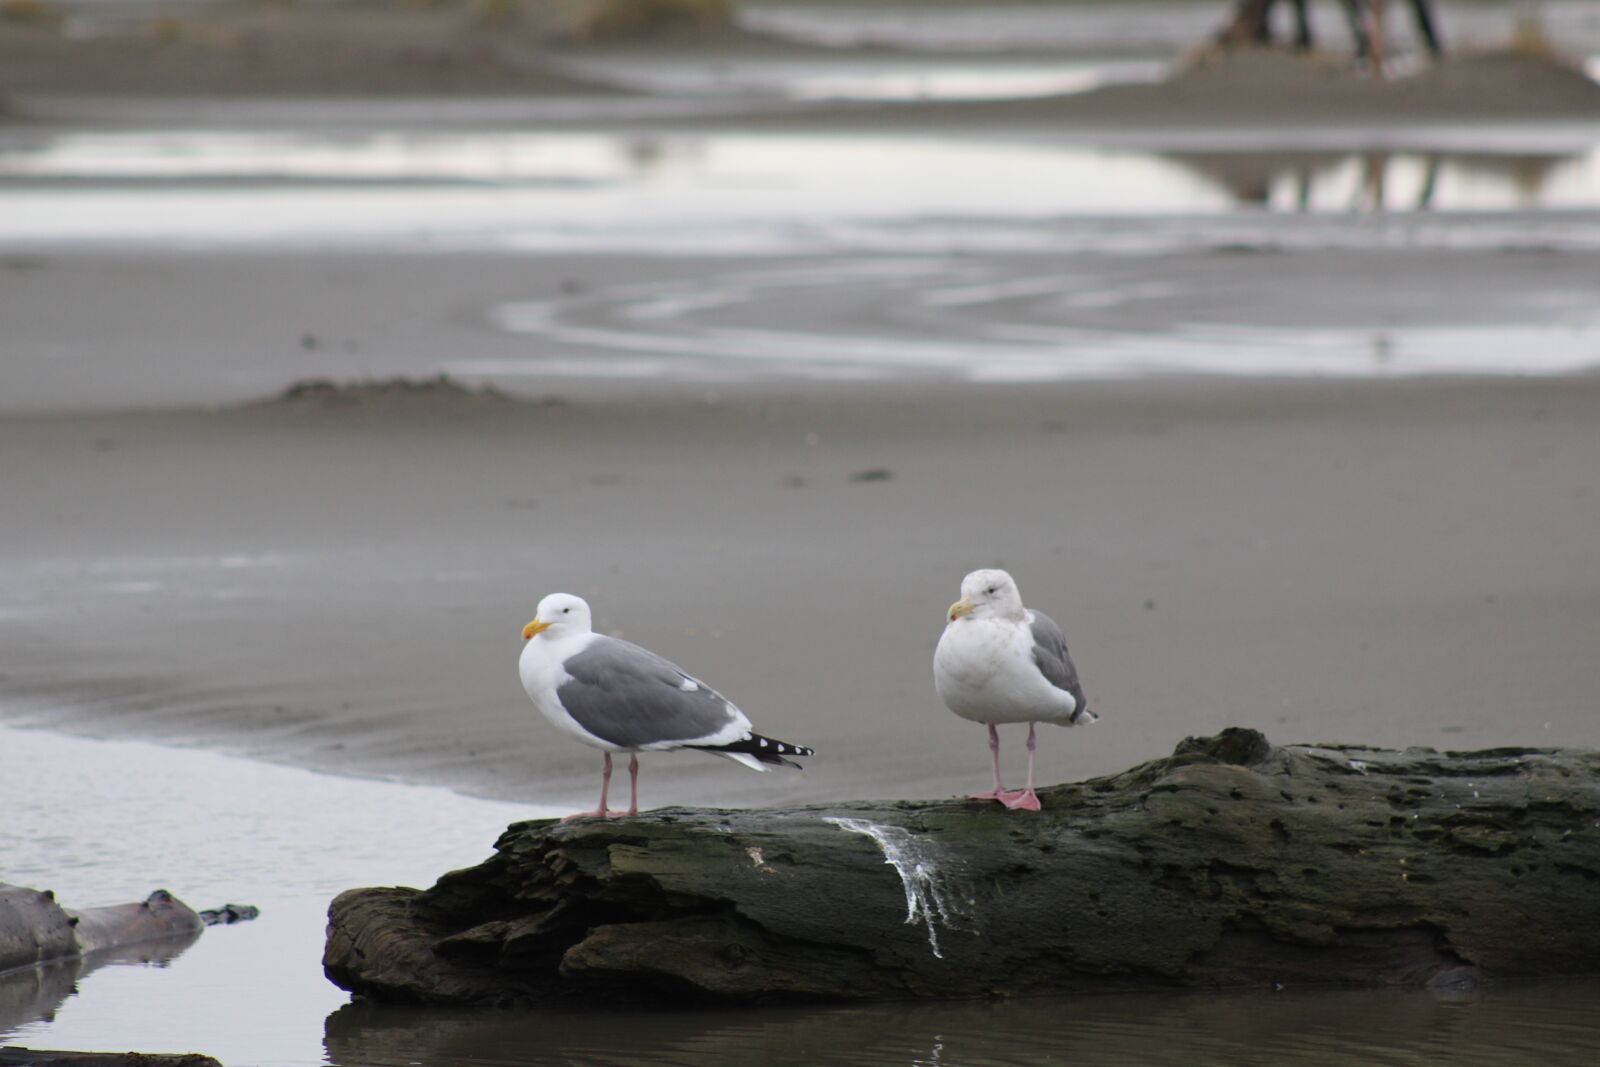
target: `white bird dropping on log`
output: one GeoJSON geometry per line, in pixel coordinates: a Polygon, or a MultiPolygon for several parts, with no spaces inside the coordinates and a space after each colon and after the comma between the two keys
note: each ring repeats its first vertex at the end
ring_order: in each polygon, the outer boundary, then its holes
{"type": "Polygon", "coordinates": [[[937,958],[944,958],[938,939],[937,926],[941,925],[953,930],[968,929],[968,911],[975,905],[970,888],[945,878],[934,848],[905,829],[854,818],[830,817],[823,820],[846,831],[870,837],[885,857],[885,863],[893,867],[899,876],[904,890],[907,909],[905,924],[914,924],[920,920],[925,924],[930,952],[937,958]]]}
{"type": "Polygon", "coordinates": [[[522,630],[525,645],[518,664],[522,685],[537,708],[553,724],[579,741],[605,751],[599,809],[567,818],[637,815],[638,752],[694,748],[729,758],[760,772],[775,766],[800,767],[787,757],[812,756],[814,750],[756,734],[744,712],[717,692],[667,660],[635,644],[593,632],[590,607],[581,597],[557,592],[540,600],[535,617],[522,630]],[[607,800],[613,753],[629,752],[630,804],[626,813],[608,811],[607,800]]]}
{"type": "Polygon", "coordinates": [[[1040,810],[1034,787],[1035,726],[1040,721],[1068,727],[1095,722],[1099,717],[1089,710],[1062,632],[1047,615],[1025,608],[1013,578],[1004,570],[988,569],[970,572],[961,584],[961,598],[948,609],[948,621],[934,655],[935,687],[943,703],[959,716],[988,726],[993,773],[993,790],[972,795],[973,799],[996,799],[1010,809],[1040,810]],[[1028,723],[1028,767],[1026,788],[1016,791],[1005,791],[1000,780],[998,723],[1028,723]]]}

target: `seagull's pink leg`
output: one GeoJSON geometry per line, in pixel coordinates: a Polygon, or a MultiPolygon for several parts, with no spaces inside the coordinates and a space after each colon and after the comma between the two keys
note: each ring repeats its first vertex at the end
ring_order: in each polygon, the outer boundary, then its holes
{"type": "Polygon", "coordinates": [[[604,756],[603,765],[601,795],[598,809],[594,811],[577,813],[562,818],[562,823],[582,818],[607,818],[610,814],[607,804],[608,789],[613,767],[610,753],[606,752],[604,756]]]}
{"type": "Polygon", "coordinates": [[[626,815],[633,816],[638,814],[637,783],[639,764],[636,754],[630,754],[629,770],[630,776],[630,805],[626,815]]]}
{"type": "Polygon", "coordinates": [[[1036,723],[1030,723],[1026,746],[1028,754],[1028,770],[1025,790],[1002,794],[999,798],[1006,807],[1013,810],[1039,811],[1041,807],[1040,802],[1035,792],[1034,763],[1036,744],[1036,723]]]}
{"type": "Polygon", "coordinates": [[[996,726],[991,723],[988,727],[989,739],[992,761],[993,779],[994,785],[991,791],[981,793],[971,794],[968,799],[989,800],[1002,800],[1005,793],[1000,779],[999,764],[999,740],[996,726]]]}

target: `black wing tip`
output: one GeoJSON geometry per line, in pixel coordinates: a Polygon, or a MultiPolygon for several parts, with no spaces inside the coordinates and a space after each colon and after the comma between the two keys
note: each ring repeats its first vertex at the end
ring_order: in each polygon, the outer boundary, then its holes
{"type": "Polygon", "coordinates": [[[809,757],[815,754],[815,749],[786,742],[752,733],[748,737],[723,745],[694,746],[708,751],[731,752],[752,755],[761,762],[798,768],[801,766],[786,757],[809,757]]]}
{"type": "Polygon", "coordinates": [[[809,757],[815,755],[815,750],[809,747],[801,746],[752,733],[746,743],[754,746],[749,750],[760,758],[767,753],[780,757],[790,756],[799,757],[809,757]]]}

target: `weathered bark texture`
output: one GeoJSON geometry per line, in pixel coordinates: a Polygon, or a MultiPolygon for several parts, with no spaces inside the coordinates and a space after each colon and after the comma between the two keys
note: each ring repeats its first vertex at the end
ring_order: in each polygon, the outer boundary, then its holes
{"type": "Polygon", "coordinates": [[[627,820],[513,824],[481,865],[447,874],[429,891],[397,888],[348,890],[332,902],[324,970],[342,988],[381,999],[476,1003],[673,996],[701,1000],[959,997],[1027,989],[1032,992],[1319,983],[1458,983],[1487,978],[1600,972],[1600,752],[1506,749],[1470,753],[1308,746],[1272,747],[1255,731],[1229,730],[1116,776],[1041,790],[1044,811],[1034,815],[980,802],[874,803],[786,810],[666,810],[627,820]]]}

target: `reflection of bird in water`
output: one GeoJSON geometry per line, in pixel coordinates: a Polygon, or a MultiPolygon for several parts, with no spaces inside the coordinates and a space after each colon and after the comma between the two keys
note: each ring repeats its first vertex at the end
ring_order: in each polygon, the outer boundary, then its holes
{"type": "Polygon", "coordinates": [[[522,633],[526,643],[518,664],[523,686],[538,709],[556,726],[583,743],[605,751],[599,808],[583,815],[602,818],[624,814],[607,809],[613,753],[629,753],[630,803],[626,815],[637,815],[638,752],[695,749],[723,756],[762,772],[774,766],[800,767],[787,757],[811,756],[813,750],[756,734],[744,712],[714,690],[661,657],[635,644],[593,632],[589,604],[577,596],[557,593],[545,597],[522,633]]]}
{"type": "Polygon", "coordinates": [[[1034,778],[1035,728],[1040,721],[1069,726],[1096,722],[1099,717],[1089,710],[1061,629],[1047,615],[1025,608],[1013,579],[1006,571],[976,570],[963,579],[960,599],[948,609],[948,623],[935,651],[934,666],[936,689],[944,704],[961,717],[987,726],[992,760],[993,790],[973,795],[972,799],[995,799],[1012,809],[1039,810],[1034,778]],[[1026,787],[1019,791],[1005,791],[1000,782],[998,723],[1028,723],[1028,769],[1026,787]]]}

